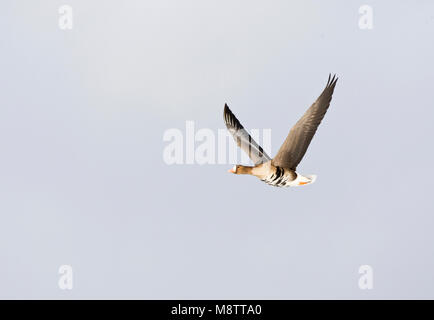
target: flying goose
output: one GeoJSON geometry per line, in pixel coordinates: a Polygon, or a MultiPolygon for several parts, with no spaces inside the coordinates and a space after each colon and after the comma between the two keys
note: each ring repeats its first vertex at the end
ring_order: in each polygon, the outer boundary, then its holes
{"type": "Polygon", "coordinates": [[[335,74],[332,78],[329,74],[327,85],[319,97],[292,128],[283,144],[274,158],[272,159],[266,154],[262,147],[255,142],[226,104],[224,108],[224,120],[227,128],[239,147],[248,154],[249,158],[253,161],[254,166],[235,165],[229,172],[236,174],[246,174],[255,176],[270,185],[278,187],[300,186],[312,183],[316,180],[316,175],[304,176],[296,172],[297,165],[300,163],[312,139],[330,104],[336,83],[338,79],[335,74]]]}

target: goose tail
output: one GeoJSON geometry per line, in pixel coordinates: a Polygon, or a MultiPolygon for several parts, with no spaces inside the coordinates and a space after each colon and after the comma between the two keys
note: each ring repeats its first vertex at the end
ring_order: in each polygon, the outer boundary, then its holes
{"type": "Polygon", "coordinates": [[[311,180],[310,183],[314,183],[316,181],[317,177],[317,175],[310,175],[306,176],[306,177],[311,180]]]}

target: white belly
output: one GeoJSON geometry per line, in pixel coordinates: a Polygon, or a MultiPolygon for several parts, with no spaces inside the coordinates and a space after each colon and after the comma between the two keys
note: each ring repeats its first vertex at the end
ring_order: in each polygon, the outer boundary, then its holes
{"type": "Polygon", "coordinates": [[[297,173],[297,175],[296,179],[292,180],[293,176],[289,174],[285,174],[282,176],[278,178],[273,174],[266,178],[261,180],[268,184],[273,186],[280,187],[289,187],[300,186],[312,183],[316,180],[316,175],[304,176],[300,174],[297,173]]]}

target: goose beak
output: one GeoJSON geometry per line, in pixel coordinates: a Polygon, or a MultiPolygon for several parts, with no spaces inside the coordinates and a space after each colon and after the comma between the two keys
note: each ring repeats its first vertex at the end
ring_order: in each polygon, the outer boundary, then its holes
{"type": "Polygon", "coordinates": [[[236,173],[236,166],[235,166],[229,170],[227,171],[230,173],[236,173]]]}

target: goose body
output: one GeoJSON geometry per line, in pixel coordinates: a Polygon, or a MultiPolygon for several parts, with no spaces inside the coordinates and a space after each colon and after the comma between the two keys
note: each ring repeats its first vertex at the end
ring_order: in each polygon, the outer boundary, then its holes
{"type": "Polygon", "coordinates": [[[294,171],[283,168],[278,167],[274,167],[274,172],[267,175],[261,180],[269,185],[277,187],[290,187],[306,185],[315,181],[316,177],[315,175],[305,176],[301,175],[294,171]]]}
{"type": "Polygon", "coordinates": [[[272,159],[267,155],[261,146],[256,143],[244,128],[226,104],[224,110],[224,118],[226,126],[240,148],[247,153],[250,159],[254,162],[254,166],[235,165],[229,172],[236,174],[246,174],[256,176],[262,181],[270,185],[278,187],[287,187],[307,185],[316,181],[316,175],[311,175],[305,176],[296,172],[296,167],[302,159],[312,139],[330,104],[332,96],[337,80],[335,76],[332,79],[330,75],[325,88],[319,97],[292,128],[283,144],[274,158],[272,159]]]}
{"type": "Polygon", "coordinates": [[[251,173],[239,173],[240,169],[235,166],[230,171],[231,173],[246,174],[250,174],[258,177],[262,181],[269,185],[277,187],[289,187],[305,185],[311,183],[315,181],[316,175],[304,176],[292,170],[272,165],[271,160],[265,163],[258,166],[252,167],[251,173]]]}

